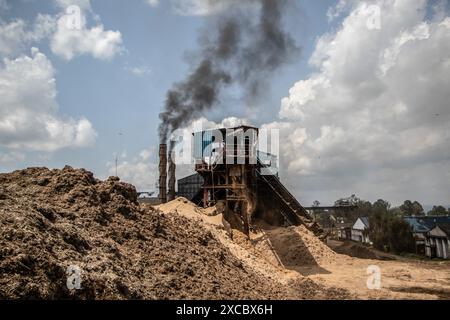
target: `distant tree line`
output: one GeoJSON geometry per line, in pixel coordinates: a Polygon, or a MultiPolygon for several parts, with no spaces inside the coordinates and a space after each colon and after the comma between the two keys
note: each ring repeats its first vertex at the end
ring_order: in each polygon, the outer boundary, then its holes
{"type": "MultiPolygon", "coordinates": [[[[358,208],[351,210],[336,210],[334,217],[342,217],[349,221],[355,221],[360,217],[368,217],[370,226],[369,231],[369,236],[375,248],[386,251],[389,251],[397,253],[414,251],[414,241],[410,225],[402,218],[406,216],[424,216],[425,212],[423,206],[417,201],[406,200],[401,206],[392,208],[390,203],[382,199],[377,200],[373,203],[361,199],[353,195],[351,197],[340,199],[335,202],[335,206],[344,206],[353,205],[358,208]]],[[[434,206],[426,215],[439,216],[450,215],[450,208],[447,209],[442,206],[434,206]]],[[[318,211],[316,214],[316,220],[324,226],[331,225],[329,213],[318,211]]],[[[315,201],[313,206],[318,206],[319,202],[315,201]]]]}

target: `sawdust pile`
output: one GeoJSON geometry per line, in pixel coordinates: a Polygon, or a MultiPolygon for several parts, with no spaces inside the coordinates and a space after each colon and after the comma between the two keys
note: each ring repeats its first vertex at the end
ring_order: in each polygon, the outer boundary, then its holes
{"type": "Polygon", "coordinates": [[[174,201],[157,206],[160,211],[166,214],[174,213],[200,222],[206,228],[248,268],[268,280],[277,282],[278,286],[287,288],[286,300],[290,296],[294,299],[350,299],[355,298],[348,290],[331,286],[326,286],[307,278],[296,272],[296,268],[316,266],[320,264],[329,264],[334,262],[340,257],[304,226],[284,228],[271,226],[262,221],[256,221],[254,230],[250,233],[250,240],[245,234],[233,229],[233,239],[230,238],[223,224],[221,210],[214,207],[205,209],[196,206],[185,198],[178,198],[174,201]]]}
{"type": "Polygon", "coordinates": [[[313,265],[317,265],[325,263],[334,263],[337,257],[336,253],[320,240],[310,231],[305,226],[299,226],[284,228],[265,227],[265,231],[274,249],[285,267],[297,267],[313,265]]]}
{"type": "Polygon", "coordinates": [[[90,171],[66,167],[62,170],[51,170],[44,168],[33,168],[0,175],[0,299],[255,299],[343,299],[351,297],[347,291],[324,286],[291,271],[279,264],[280,256],[286,265],[307,265],[322,259],[332,259],[332,253],[305,228],[270,228],[256,232],[251,240],[237,232],[232,240],[224,227],[219,208],[202,209],[183,198],[158,207],[138,203],[136,190],[132,185],[120,182],[118,178],[110,178],[106,181],[97,180],[90,171]],[[67,286],[68,269],[75,265],[81,272],[81,289],[69,290],[67,286]],[[301,246],[308,247],[309,256],[301,246]],[[294,242],[302,239],[300,245],[294,242]]]}
{"type": "Polygon", "coordinates": [[[295,298],[291,291],[263,278],[246,267],[206,229],[197,221],[175,214],[164,214],[148,206],[139,206],[135,188],[131,185],[119,182],[117,178],[111,178],[104,182],[95,179],[90,172],[66,167],[62,170],[50,170],[43,168],[34,168],[0,175],[0,299],[28,298],[51,299],[78,298],[83,299],[282,299],[295,298]],[[81,269],[81,290],[67,290],[67,268],[73,264],[81,269]]]}
{"type": "MultiPolygon", "coordinates": [[[[304,226],[294,226],[286,228],[282,227],[274,227],[269,225],[263,221],[256,221],[257,228],[251,236],[254,240],[262,235],[267,241],[284,266],[304,266],[321,264],[326,263],[333,263],[337,257],[336,253],[325,244],[304,226]]],[[[222,220],[222,216],[214,207],[205,209],[197,207],[191,202],[184,198],[180,197],[173,201],[156,207],[162,212],[167,213],[176,213],[189,218],[199,220],[219,227],[223,227],[222,220]]],[[[238,231],[234,231],[235,237],[235,242],[248,249],[261,241],[247,242],[245,236],[238,231]]]]}

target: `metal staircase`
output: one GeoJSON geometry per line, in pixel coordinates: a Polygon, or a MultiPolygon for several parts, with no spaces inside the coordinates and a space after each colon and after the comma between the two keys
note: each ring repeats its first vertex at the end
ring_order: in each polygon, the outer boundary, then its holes
{"type": "MultiPolygon", "coordinates": [[[[323,235],[323,230],[313,219],[306,210],[287,189],[281,182],[277,176],[273,175],[263,175],[260,170],[256,170],[257,175],[260,186],[271,191],[270,193],[275,198],[270,201],[276,201],[280,208],[280,212],[283,216],[288,224],[293,225],[297,225],[302,224],[317,236],[323,235]]],[[[259,165],[262,167],[266,167],[261,163],[258,158],[259,165]]]]}

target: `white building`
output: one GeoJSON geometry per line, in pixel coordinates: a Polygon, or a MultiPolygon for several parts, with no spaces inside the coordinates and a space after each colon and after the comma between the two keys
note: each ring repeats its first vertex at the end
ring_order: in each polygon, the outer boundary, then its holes
{"type": "Polygon", "coordinates": [[[368,217],[359,217],[353,226],[351,232],[351,237],[353,241],[359,242],[367,244],[372,244],[369,237],[369,221],[368,217]]]}

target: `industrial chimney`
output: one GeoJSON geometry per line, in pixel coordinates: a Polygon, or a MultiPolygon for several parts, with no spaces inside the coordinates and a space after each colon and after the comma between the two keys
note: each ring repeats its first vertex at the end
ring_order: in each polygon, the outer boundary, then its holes
{"type": "Polygon", "coordinates": [[[159,153],[159,157],[160,161],[159,166],[159,199],[161,203],[166,203],[167,201],[167,145],[165,144],[160,144],[159,153]]]}
{"type": "Polygon", "coordinates": [[[168,156],[168,176],[169,180],[168,181],[168,201],[171,201],[175,199],[175,193],[176,173],[176,166],[172,158],[172,152],[170,152],[168,156]]]}

